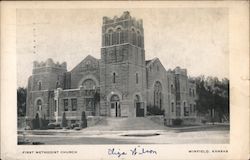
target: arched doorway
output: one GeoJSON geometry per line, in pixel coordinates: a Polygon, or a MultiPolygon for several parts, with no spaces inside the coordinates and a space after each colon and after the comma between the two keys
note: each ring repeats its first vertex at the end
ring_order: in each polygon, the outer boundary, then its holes
{"type": "Polygon", "coordinates": [[[40,98],[39,101],[38,99],[36,103],[37,109],[38,112],[42,111],[42,102],[40,98]]]}
{"type": "Polygon", "coordinates": [[[120,100],[118,96],[119,95],[112,95],[112,97],[110,99],[110,113],[111,117],[121,117],[121,111],[120,104],[120,100]]]}
{"type": "Polygon", "coordinates": [[[136,117],[144,117],[144,104],[145,103],[141,102],[140,97],[141,96],[137,95],[136,94],[134,102],[136,109],[136,117]]]}

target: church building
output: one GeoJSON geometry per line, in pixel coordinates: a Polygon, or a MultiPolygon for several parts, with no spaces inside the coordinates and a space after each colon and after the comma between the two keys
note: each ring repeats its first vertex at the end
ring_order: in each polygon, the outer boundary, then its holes
{"type": "Polygon", "coordinates": [[[80,120],[82,111],[85,111],[87,116],[129,117],[143,117],[148,115],[147,109],[156,107],[160,110],[164,110],[164,115],[168,124],[172,124],[173,119],[195,120],[196,116],[196,85],[187,75],[187,70],[177,67],[172,70],[166,70],[158,58],[149,60],[145,60],[143,21],[131,17],[130,13],[126,11],[119,17],[115,16],[115,18],[103,17],[102,30],[102,35],[101,58],[98,59],[89,55],[73,68],[72,70],[68,71],[66,62],[60,63],[55,63],[51,58],[44,62],[34,62],[32,73],[28,80],[27,95],[27,116],[30,120],[38,117],[49,119],[51,122],[56,121],[61,121],[64,112],[67,119],[73,123],[80,120]]]}

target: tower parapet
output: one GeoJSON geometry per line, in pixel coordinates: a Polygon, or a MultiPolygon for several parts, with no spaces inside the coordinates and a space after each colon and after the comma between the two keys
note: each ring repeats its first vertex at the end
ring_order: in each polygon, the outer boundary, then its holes
{"type": "Polygon", "coordinates": [[[138,21],[136,18],[132,17],[131,16],[129,12],[127,11],[125,11],[120,17],[114,16],[113,18],[107,17],[108,16],[103,17],[103,25],[109,25],[122,22],[123,21],[130,20],[132,22],[133,26],[137,27],[138,28],[143,29],[143,23],[142,19],[138,19],[138,21]]]}
{"type": "Polygon", "coordinates": [[[102,47],[107,47],[119,44],[131,44],[139,48],[144,49],[144,34],[143,23],[142,19],[137,20],[133,17],[131,17],[130,12],[126,11],[119,17],[115,16],[112,18],[107,17],[103,17],[102,36],[102,47]]]}
{"type": "Polygon", "coordinates": [[[187,69],[183,69],[178,66],[177,68],[176,66],[175,70],[174,68],[175,74],[187,76],[187,69]]]}
{"type": "Polygon", "coordinates": [[[50,58],[45,61],[46,62],[42,61],[41,62],[35,61],[33,63],[33,74],[43,72],[47,72],[51,71],[54,72],[52,71],[66,72],[67,70],[67,64],[68,63],[64,62],[61,63],[57,62],[56,63],[50,58]]]}

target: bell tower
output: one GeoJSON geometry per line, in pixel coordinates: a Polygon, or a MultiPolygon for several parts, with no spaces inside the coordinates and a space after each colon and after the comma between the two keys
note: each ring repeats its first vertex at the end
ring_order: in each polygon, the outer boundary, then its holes
{"type": "Polygon", "coordinates": [[[111,97],[115,96],[119,97],[118,110],[119,113],[114,115],[129,116],[136,116],[136,110],[134,110],[134,104],[135,98],[139,98],[141,102],[145,94],[144,88],[146,88],[146,78],[145,59],[144,40],[144,36],[143,23],[141,19],[137,20],[131,16],[129,12],[125,11],[120,17],[115,16],[112,18],[107,17],[103,17],[102,32],[102,38],[101,59],[100,70],[101,78],[100,82],[101,92],[101,114],[106,115],[112,116],[113,111],[110,111],[113,109],[110,104],[111,97]]]}

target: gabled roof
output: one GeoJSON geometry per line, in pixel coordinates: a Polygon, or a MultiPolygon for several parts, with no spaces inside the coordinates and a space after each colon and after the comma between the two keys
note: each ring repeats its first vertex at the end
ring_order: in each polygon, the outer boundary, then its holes
{"type": "Polygon", "coordinates": [[[150,59],[152,60],[147,60],[146,63],[146,67],[155,62],[158,58],[154,57],[156,58],[150,59]]]}
{"type": "Polygon", "coordinates": [[[69,72],[71,72],[78,68],[78,66],[79,66],[87,61],[87,60],[91,60],[96,62],[99,63],[99,59],[96,58],[90,55],[87,56],[78,64],[69,72]]]}
{"type": "Polygon", "coordinates": [[[161,67],[166,71],[165,67],[164,67],[159,59],[160,58],[155,58],[157,57],[153,58],[152,60],[147,60],[146,62],[146,66],[147,68],[153,64],[156,63],[160,64],[161,67]]]}

